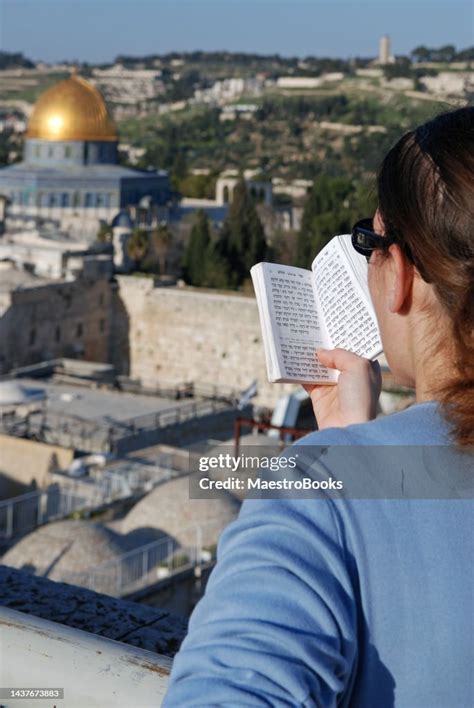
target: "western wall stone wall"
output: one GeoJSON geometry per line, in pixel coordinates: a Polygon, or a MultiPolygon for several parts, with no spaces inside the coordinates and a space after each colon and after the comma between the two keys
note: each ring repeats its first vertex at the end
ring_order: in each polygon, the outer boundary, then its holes
{"type": "Polygon", "coordinates": [[[106,277],[92,280],[80,278],[73,282],[50,283],[36,287],[19,288],[3,294],[0,303],[0,373],[6,373],[13,367],[20,367],[46,360],[64,357],[79,358],[91,361],[107,362],[110,356],[109,347],[110,340],[112,288],[106,277]]]}
{"type": "Polygon", "coordinates": [[[193,382],[245,390],[255,378],[258,383],[258,397],[252,400],[258,405],[273,406],[279,397],[298,388],[291,385],[268,384],[261,332],[255,297],[238,294],[216,293],[194,288],[154,287],[153,280],[119,275],[115,307],[112,350],[114,354],[114,362],[122,372],[150,387],[171,383],[193,382]]]}

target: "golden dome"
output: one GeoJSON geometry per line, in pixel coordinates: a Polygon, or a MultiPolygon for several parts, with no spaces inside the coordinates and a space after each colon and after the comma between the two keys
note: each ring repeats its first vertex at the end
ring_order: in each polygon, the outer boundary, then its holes
{"type": "Polygon", "coordinates": [[[118,141],[116,126],[110,117],[104,100],[99,91],[86,80],[76,75],[72,76],[54,85],[43,93],[36,103],[30,118],[26,137],[30,138],[55,141],[118,141]]]}

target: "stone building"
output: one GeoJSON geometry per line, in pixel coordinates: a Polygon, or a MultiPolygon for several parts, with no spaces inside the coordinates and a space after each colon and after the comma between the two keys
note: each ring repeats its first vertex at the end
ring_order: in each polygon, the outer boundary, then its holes
{"type": "Polygon", "coordinates": [[[9,214],[57,219],[70,229],[77,221],[84,228],[84,222],[102,220],[110,222],[120,209],[127,207],[139,208],[144,197],[155,210],[165,206],[172,197],[168,174],[162,171],[142,171],[118,165],[118,135],[103,98],[97,89],[80,76],[73,75],[46,90],[38,100],[31,114],[26,135],[23,161],[0,169],[0,193],[10,199],[9,214]]]}
{"type": "MultiPolygon", "coordinates": [[[[231,170],[222,173],[219,177],[216,183],[216,193],[215,200],[218,205],[222,206],[233,202],[235,188],[241,179],[237,171],[231,170]]],[[[272,205],[273,196],[272,191],[272,182],[259,179],[256,177],[254,172],[250,170],[246,170],[244,174],[244,178],[247,188],[252,196],[258,201],[270,206],[272,205]]]]}
{"type": "Polygon", "coordinates": [[[108,362],[112,314],[112,286],[108,277],[80,278],[71,282],[53,281],[36,277],[8,263],[2,263],[0,284],[0,373],[5,373],[14,368],[46,360],[64,357],[77,358],[100,362],[108,362]]]}

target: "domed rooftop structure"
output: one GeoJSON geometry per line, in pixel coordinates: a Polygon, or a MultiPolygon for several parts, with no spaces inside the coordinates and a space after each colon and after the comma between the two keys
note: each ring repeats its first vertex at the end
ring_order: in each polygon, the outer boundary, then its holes
{"type": "Polygon", "coordinates": [[[30,571],[51,579],[62,580],[70,573],[77,573],[118,557],[125,552],[120,536],[98,523],[65,520],[47,524],[38,528],[16,543],[2,558],[2,564],[30,571]]]}
{"type": "Polygon", "coordinates": [[[133,229],[133,223],[129,214],[126,210],[121,210],[114,218],[111,224],[112,228],[116,228],[121,227],[119,228],[133,229]]]}
{"type": "Polygon", "coordinates": [[[204,547],[211,546],[215,544],[222,529],[235,519],[240,507],[240,503],[233,495],[226,491],[222,491],[217,498],[201,499],[189,499],[189,477],[179,477],[158,486],[134,506],[122,521],[121,529],[123,533],[129,533],[142,527],[158,528],[169,536],[174,538],[183,547],[195,545],[197,536],[197,527],[200,528],[201,542],[204,547]]]}
{"type": "Polygon", "coordinates": [[[8,201],[7,215],[58,221],[61,229],[69,232],[73,230],[90,241],[94,241],[101,221],[109,224],[119,211],[129,208],[136,208],[144,197],[148,198],[146,213],[140,215],[141,220],[147,219],[150,223],[158,218],[158,207],[167,209],[174,196],[167,172],[156,170],[138,170],[119,164],[118,145],[118,132],[101,94],[90,82],[75,74],[48,88],[39,98],[31,114],[24,144],[22,161],[0,168],[0,192],[8,201]]]}
{"type": "Polygon", "coordinates": [[[104,99],[96,88],[83,78],[73,74],[68,78],[54,85],[41,95],[34,108],[30,118],[26,138],[54,141],[118,141],[116,128],[108,112],[104,99]]]}

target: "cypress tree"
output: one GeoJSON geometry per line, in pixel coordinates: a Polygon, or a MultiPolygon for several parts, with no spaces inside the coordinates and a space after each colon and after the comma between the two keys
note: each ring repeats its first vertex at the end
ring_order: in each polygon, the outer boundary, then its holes
{"type": "Polygon", "coordinates": [[[234,190],[233,200],[230,206],[229,212],[222,229],[219,241],[219,248],[220,254],[227,262],[232,276],[230,285],[240,285],[249,275],[249,271],[252,266],[263,259],[267,251],[267,246],[263,227],[258,215],[254,201],[248,191],[244,180],[240,180],[234,190]]]}
{"type": "Polygon", "coordinates": [[[135,262],[136,266],[140,265],[149,250],[149,239],[148,234],[145,229],[135,228],[127,244],[127,248],[128,256],[135,262]]]}
{"type": "Polygon", "coordinates": [[[298,266],[308,268],[312,260],[331,238],[340,234],[349,232],[354,218],[354,186],[352,180],[341,177],[331,177],[324,175],[316,179],[304,207],[301,228],[297,238],[296,260],[298,266]]]}
{"type": "Polygon", "coordinates": [[[208,265],[210,251],[209,247],[211,242],[209,220],[207,215],[203,210],[199,210],[195,216],[190,236],[184,256],[184,262],[185,278],[188,283],[192,285],[199,286],[206,284],[206,273],[208,265]]]}

